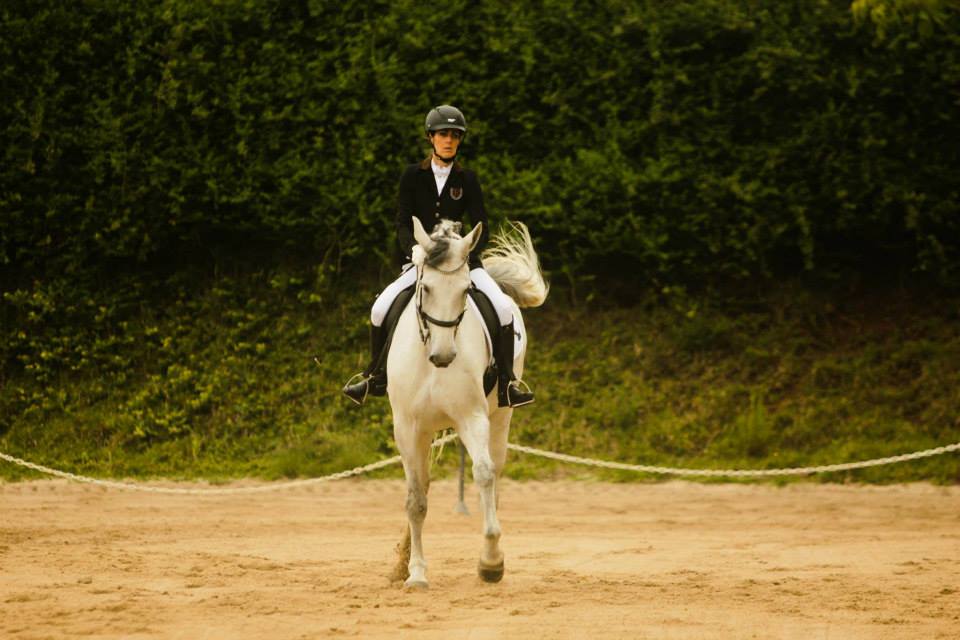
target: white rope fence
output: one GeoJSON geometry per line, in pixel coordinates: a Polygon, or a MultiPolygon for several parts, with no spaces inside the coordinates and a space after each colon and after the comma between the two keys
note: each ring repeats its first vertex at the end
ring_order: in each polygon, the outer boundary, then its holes
{"type": "MultiPolygon", "coordinates": [[[[643,473],[695,477],[763,477],[801,475],[851,470],[898,463],[960,451],[960,442],[952,444],[906,454],[855,462],[805,467],[754,470],[746,469],[693,469],[619,463],[558,453],[510,443],[507,448],[515,451],[568,463],[610,469],[643,473]]],[[[227,495],[261,493],[312,485],[356,476],[399,463],[402,457],[396,456],[363,466],[321,477],[246,487],[189,489],[157,486],[92,478],[54,469],[34,463],[0,452],[0,459],[35,471],[70,480],[112,488],[166,494],[195,495],[227,495]]],[[[442,447],[457,438],[455,432],[434,440],[432,448],[442,447]]]]}
{"type": "MultiPolygon", "coordinates": [[[[184,488],[155,486],[126,482],[96,479],[54,469],[17,458],[0,451],[0,459],[43,473],[70,480],[111,488],[165,494],[194,495],[228,495],[262,493],[317,484],[356,476],[399,463],[402,459],[399,455],[363,466],[321,477],[278,483],[273,483],[248,487],[188,489],[184,488]]],[[[457,438],[456,434],[450,434],[434,441],[432,447],[439,447],[457,438]]]]}
{"type": "Polygon", "coordinates": [[[521,445],[508,444],[508,447],[513,450],[564,462],[610,469],[665,475],[712,477],[758,477],[804,475],[857,469],[896,463],[939,455],[960,450],[960,442],[953,444],[906,454],[863,461],[818,466],[756,470],[732,469],[696,469],[628,464],[598,460],[546,451],[521,445]]]}

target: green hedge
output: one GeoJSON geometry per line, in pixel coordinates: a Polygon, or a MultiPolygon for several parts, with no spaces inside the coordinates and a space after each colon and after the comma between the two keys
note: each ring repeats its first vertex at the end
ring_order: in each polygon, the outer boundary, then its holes
{"type": "Polygon", "coordinates": [[[369,261],[372,251],[389,261],[396,182],[402,166],[425,153],[419,130],[426,109],[444,101],[462,106],[471,126],[463,157],[480,172],[494,217],[520,218],[531,225],[549,269],[596,274],[619,268],[658,281],[693,281],[707,277],[924,271],[943,283],[960,282],[960,117],[960,19],[954,10],[922,30],[907,22],[884,26],[856,23],[848,1],[765,2],[730,0],[473,3],[279,1],[21,0],[0,7],[1,162],[0,167],[0,288],[9,292],[45,275],[182,263],[208,254],[242,259],[251,250],[300,251],[328,264],[369,261]]]}

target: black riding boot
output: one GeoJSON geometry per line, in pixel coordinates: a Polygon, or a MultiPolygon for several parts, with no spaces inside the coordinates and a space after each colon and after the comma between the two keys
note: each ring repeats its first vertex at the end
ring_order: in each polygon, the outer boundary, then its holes
{"type": "Polygon", "coordinates": [[[371,324],[370,333],[370,341],[371,361],[367,368],[360,374],[355,375],[344,387],[342,391],[345,395],[358,404],[362,404],[368,395],[381,396],[386,395],[386,372],[381,363],[381,353],[383,349],[387,332],[385,328],[376,326],[371,324]],[[352,384],[351,381],[358,377],[362,378],[357,382],[352,384]]]}
{"type": "Polygon", "coordinates": [[[535,395],[529,389],[525,390],[521,389],[513,372],[514,348],[514,326],[512,322],[508,325],[501,326],[497,338],[497,351],[495,355],[499,374],[498,391],[498,407],[517,407],[532,403],[535,395]]]}

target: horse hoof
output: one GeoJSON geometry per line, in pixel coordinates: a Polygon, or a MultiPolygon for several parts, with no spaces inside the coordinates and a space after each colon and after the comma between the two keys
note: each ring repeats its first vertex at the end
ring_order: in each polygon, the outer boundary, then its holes
{"type": "Polygon", "coordinates": [[[486,565],[481,561],[479,564],[478,571],[480,576],[485,582],[496,583],[502,579],[504,572],[504,565],[502,559],[501,562],[495,565],[486,565]]]}
{"type": "Polygon", "coordinates": [[[413,590],[420,591],[428,589],[428,582],[423,579],[418,579],[408,578],[404,583],[404,587],[408,590],[413,590]]]}

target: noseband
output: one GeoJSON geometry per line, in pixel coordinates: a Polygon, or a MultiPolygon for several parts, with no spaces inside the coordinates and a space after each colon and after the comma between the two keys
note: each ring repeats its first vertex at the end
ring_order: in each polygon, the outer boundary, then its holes
{"type": "MultiPolygon", "coordinates": [[[[423,294],[422,279],[424,266],[418,267],[416,290],[416,309],[418,317],[418,327],[422,341],[425,345],[430,337],[429,325],[432,324],[441,327],[449,328],[453,326],[455,336],[465,314],[467,302],[465,296],[464,303],[464,308],[454,320],[441,320],[433,317],[423,310],[422,302],[423,298],[423,294]]],[[[437,267],[432,267],[445,276],[451,276],[459,271],[467,262],[466,260],[454,269],[448,270],[441,269],[437,267]]]]}

